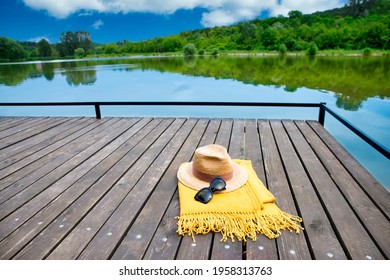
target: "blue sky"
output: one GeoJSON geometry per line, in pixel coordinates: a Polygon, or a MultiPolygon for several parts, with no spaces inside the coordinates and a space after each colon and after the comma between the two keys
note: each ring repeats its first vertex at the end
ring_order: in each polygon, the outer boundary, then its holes
{"type": "Polygon", "coordinates": [[[343,6],[347,0],[228,0],[0,0],[0,35],[20,41],[38,41],[44,37],[52,43],[58,42],[62,32],[83,30],[90,32],[94,42],[102,43],[115,42],[124,40],[137,41],[179,33],[183,31],[198,29],[209,27],[233,24],[242,21],[269,16],[285,15],[292,10],[299,10],[305,13],[325,10],[343,6]]]}

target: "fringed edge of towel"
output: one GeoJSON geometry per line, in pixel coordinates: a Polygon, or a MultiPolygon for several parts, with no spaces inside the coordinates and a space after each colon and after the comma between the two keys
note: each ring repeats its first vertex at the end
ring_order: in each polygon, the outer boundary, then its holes
{"type": "Polygon", "coordinates": [[[190,235],[195,243],[195,238],[194,234],[205,234],[211,232],[219,232],[223,235],[221,241],[225,242],[230,238],[234,243],[235,237],[240,241],[245,241],[249,238],[255,241],[257,233],[263,234],[270,239],[276,238],[281,235],[281,230],[287,230],[298,233],[303,229],[298,223],[302,222],[301,218],[281,211],[277,214],[233,213],[209,213],[185,214],[178,217],[178,228],[177,233],[180,235],[190,235]]]}

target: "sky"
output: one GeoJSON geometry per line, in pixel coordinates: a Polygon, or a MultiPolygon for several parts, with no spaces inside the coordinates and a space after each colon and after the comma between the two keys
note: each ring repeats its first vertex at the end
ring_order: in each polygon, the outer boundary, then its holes
{"type": "Polygon", "coordinates": [[[238,22],[280,15],[287,16],[289,11],[298,10],[305,14],[344,6],[345,0],[0,0],[0,35],[19,41],[38,41],[43,38],[52,43],[58,42],[62,32],[88,31],[91,35],[93,41],[97,43],[108,43],[126,40],[137,41],[176,34],[185,31],[217,26],[230,25],[238,22]]]}

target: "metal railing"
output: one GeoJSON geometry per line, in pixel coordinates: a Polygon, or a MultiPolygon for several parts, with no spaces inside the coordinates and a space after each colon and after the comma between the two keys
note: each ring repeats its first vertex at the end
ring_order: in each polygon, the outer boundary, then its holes
{"type": "Polygon", "coordinates": [[[326,112],[327,112],[349,129],[383,155],[390,160],[390,151],[385,147],[343,118],[328,107],[327,107],[325,102],[315,103],[288,103],[280,102],[282,103],[268,102],[197,102],[175,101],[126,101],[122,102],[114,101],[108,101],[106,102],[20,102],[0,103],[0,106],[94,106],[96,118],[100,119],[102,117],[100,107],[103,106],[124,106],[122,105],[131,106],[231,106],[238,107],[236,106],[253,107],[288,107],[319,108],[318,121],[321,125],[324,125],[326,112]]]}

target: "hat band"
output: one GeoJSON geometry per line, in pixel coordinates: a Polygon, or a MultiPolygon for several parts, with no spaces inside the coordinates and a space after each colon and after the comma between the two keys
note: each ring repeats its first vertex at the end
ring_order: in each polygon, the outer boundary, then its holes
{"type": "Polygon", "coordinates": [[[232,179],[234,174],[233,170],[227,173],[223,174],[219,174],[215,175],[204,173],[194,168],[192,168],[192,172],[195,177],[200,180],[209,182],[214,178],[217,176],[223,177],[221,178],[226,181],[232,179]]]}

